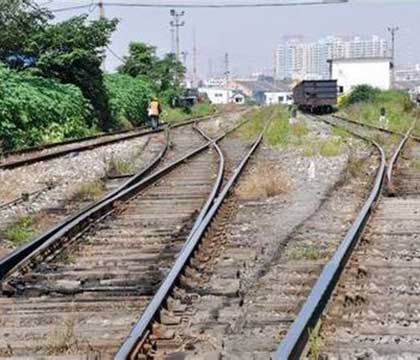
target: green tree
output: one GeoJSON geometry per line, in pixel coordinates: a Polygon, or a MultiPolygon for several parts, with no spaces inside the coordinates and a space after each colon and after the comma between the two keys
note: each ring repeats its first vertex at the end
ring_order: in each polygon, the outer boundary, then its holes
{"type": "Polygon", "coordinates": [[[129,55],[124,57],[125,63],[118,68],[118,71],[121,73],[127,74],[133,77],[144,76],[149,77],[155,75],[153,74],[158,58],[156,55],[156,47],[151,46],[144,43],[134,42],[129,45],[129,55]]]}
{"type": "Polygon", "coordinates": [[[51,13],[44,9],[38,7],[31,0],[0,0],[0,60],[4,61],[9,55],[17,53],[25,53],[25,49],[31,42],[32,35],[41,31],[46,24],[52,17],[51,13]]]}
{"type": "Polygon", "coordinates": [[[130,44],[129,51],[129,55],[125,57],[125,63],[118,68],[120,73],[129,75],[133,77],[139,77],[151,83],[154,91],[166,101],[169,102],[172,97],[179,96],[182,89],[181,84],[185,74],[185,67],[176,58],[174,54],[168,54],[160,59],[156,54],[156,48],[152,46],[142,43],[136,42],[130,44]]]}
{"type": "Polygon", "coordinates": [[[99,119],[101,128],[107,130],[114,126],[109,105],[109,100],[104,81],[101,66],[104,56],[104,49],[109,43],[111,34],[116,28],[117,20],[110,20],[102,19],[97,21],[87,22],[87,15],[72,18],[66,21],[55,24],[46,24],[42,30],[32,35],[28,50],[37,56],[37,72],[44,77],[53,77],[59,79],[64,83],[68,83],[76,85],[81,89],[83,94],[93,105],[95,118],[99,119]]]}

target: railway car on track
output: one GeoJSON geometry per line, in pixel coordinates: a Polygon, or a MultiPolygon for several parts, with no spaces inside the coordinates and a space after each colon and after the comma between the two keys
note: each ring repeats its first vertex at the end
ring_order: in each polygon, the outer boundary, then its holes
{"type": "Polygon", "coordinates": [[[302,111],[320,114],[331,113],[337,104],[337,97],[338,93],[337,80],[304,80],[295,86],[293,90],[293,99],[295,104],[302,111]]]}

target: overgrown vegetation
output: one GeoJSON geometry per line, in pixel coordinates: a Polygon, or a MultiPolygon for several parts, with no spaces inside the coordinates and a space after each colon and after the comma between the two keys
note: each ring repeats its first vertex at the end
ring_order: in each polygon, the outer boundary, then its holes
{"type": "Polygon", "coordinates": [[[110,104],[112,116],[118,124],[122,125],[127,123],[133,126],[138,126],[145,123],[147,120],[147,107],[152,91],[150,84],[144,80],[134,78],[128,75],[120,74],[105,75],[105,82],[110,98],[110,104]]]}
{"type": "MultiPolygon", "coordinates": [[[[51,22],[54,18],[52,13],[36,4],[35,0],[0,1],[0,65],[0,119],[0,149],[10,149],[61,140],[67,137],[77,137],[86,135],[96,130],[127,128],[141,124],[146,120],[147,104],[151,95],[157,95],[166,107],[180,104],[173,98],[179,98],[183,91],[181,84],[186,70],[172,53],[159,58],[153,46],[137,42],[131,44],[129,53],[119,70],[120,74],[104,75],[101,67],[104,59],[104,52],[118,23],[117,19],[102,19],[90,22],[86,15],[73,17],[63,22],[51,22]]],[[[179,111],[179,116],[189,116],[187,110],[183,113],[179,111]]],[[[205,111],[203,106],[194,111],[205,111]]]]}
{"type": "Polygon", "coordinates": [[[345,114],[358,121],[378,126],[387,126],[390,130],[402,132],[406,131],[410,126],[415,116],[415,105],[411,100],[407,92],[394,90],[382,91],[367,85],[362,85],[357,87],[347,96],[341,99],[340,104],[340,108],[345,114]],[[386,119],[382,124],[380,120],[382,107],[386,110],[386,119]]]}
{"type": "Polygon", "coordinates": [[[34,76],[26,72],[15,72],[0,65],[0,134],[1,148],[7,150],[46,142],[59,141],[67,137],[74,137],[85,136],[91,133],[92,129],[87,126],[87,120],[91,115],[91,107],[80,91],[76,86],[61,84],[54,80],[34,76]]]}
{"type": "Polygon", "coordinates": [[[35,229],[34,225],[33,220],[30,216],[25,216],[20,218],[17,222],[8,227],[5,232],[7,240],[11,242],[15,246],[19,246],[24,244],[33,237],[35,233],[35,229]]]}

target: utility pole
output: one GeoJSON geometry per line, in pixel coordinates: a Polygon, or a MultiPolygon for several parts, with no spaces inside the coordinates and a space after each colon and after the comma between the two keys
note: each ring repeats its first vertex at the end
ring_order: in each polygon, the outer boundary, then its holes
{"type": "MultiPolygon", "coordinates": [[[[104,7],[103,0],[99,0],[98,3],[99,15],[99,19],[105,19],[105,11],[104,7]]],[[[104,49],[104,56],[102,64],[102,69],[105,73],[106,69],[106,52],[104,49]]]]}
{"type": "Polygon", "coordinates": [[[171,25],[170,31],[171,33],[171,54],[175,54],[175,30],[173,26],[171,25]]]}
{"type": "Polygon", "coordinates": [[[225,70],[224,74],[225,76],[226,88],[229,89],[230,78],[229,61],[229,54],[227,53],[225,53],[225,58],[224,62],[225,66],[225,70]]]}
{"type": "Polygon", "coordinates": [[[212,58],[209,58],[208,61],[208,77],[209,79],[213,78],[213,62],[212,58]]]}
{"type": "Polygon", "coordinates": [[[391,88],[394,88],[395,86],[395,50],[396,52],[395,45],[395,37],[396,33],[399,29],[399,27],[397,26],[395,27],[388,27],[388,31],[390,32],[391,36],[391,54],[392,62],[391,67],[392,65],[391,74],[391,88]]]}
{"type": "Polygon", "coordinates": [[[99,17],[100,19],[104,19],[105,17],[105,12],[104,7],[103,0],[99,0],[98,3],[99,13],[99,17]]]}
{"type": "Polygon", "coordinates": [[[194,27],[193,32],[193,69],[192,84],[193,89],[196,85],[197,87],[197,57],[196,38],[196,32],[194,27]]]}
{"type": "Polygon", "coordinates": [[[185,25],[185,22],[180,19],[185,15],[185,11],[178,12],[174,9],[170,9],[170,15],[175,19],[170,22],[171,27],[173,28],[175,32],[176,50],[176,58],[179,62],[180,60],[180,46],[179,29],[185,25]]]}
{"type": "Polygon", "coordinates": [[[186,69],[187,67],[187,60],[188,52],[184,51],[181,52],[183,64],[186,69]]]}

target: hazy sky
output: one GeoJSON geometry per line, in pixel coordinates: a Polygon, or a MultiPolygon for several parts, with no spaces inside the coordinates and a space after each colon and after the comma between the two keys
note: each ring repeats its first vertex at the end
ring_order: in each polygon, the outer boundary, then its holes
{"type": "MultiPolygon", "coordinates": [[[[266,8],[222,9],[186,9],[184,18],[186,25],[181,30],[181,48],[189,53],[188,60],[190,66],[192,58],[193,29],[196,29],[198,56],[198,66],[200,74],[207,75],[209,68],[209,59],[213,64],[213,73],[222,72],[224,53],[229,52],[232,73],[242,74],[273,68],[274,50],[284,35],[301,34],[315,39],[328,35],[377,35],[389,39],[387,27],[399,25],[400,29],[397,36],[397,64],[407,64],[420,63],[420,0],[409,1],[377,0],[351,0],[347,4],[266,8]]],[[[105,7],[106,16],[120,18],[119,28],[113,36],[111,49],[120,56],[124,56],[129,41],[143,41],[157,46],[160,53],[170,51],[169,9],[105,7]]],[[[53,8],[90,3],[90,0],[81,1],[57,0],[40,0],[39,3],[48,3],[48,8],[53,8]]],[[[120,62],[113,54],[107,54],[107,71],[115,68],[120,62]]],[[[59,20],[78,14],[84,10],[56,14],[59,20]]],[[[98,8],[91,13],[90,18],[98,17],[98,8]]],[[[114,0],[111,2],[135,2],[135,0],[114,0]]],[[[167,0],[167,4],[185,1],[167,0]]],[[[274,1],[253,0],[254,3],[274,1]]],[[[234,3],[240,0],[232,0],[224,3],[234,3]]],[[[189,0],[198,3],[204,0],[189,0]]],[[[158,3],[163,0],[150,1],[158,3]]]]}

